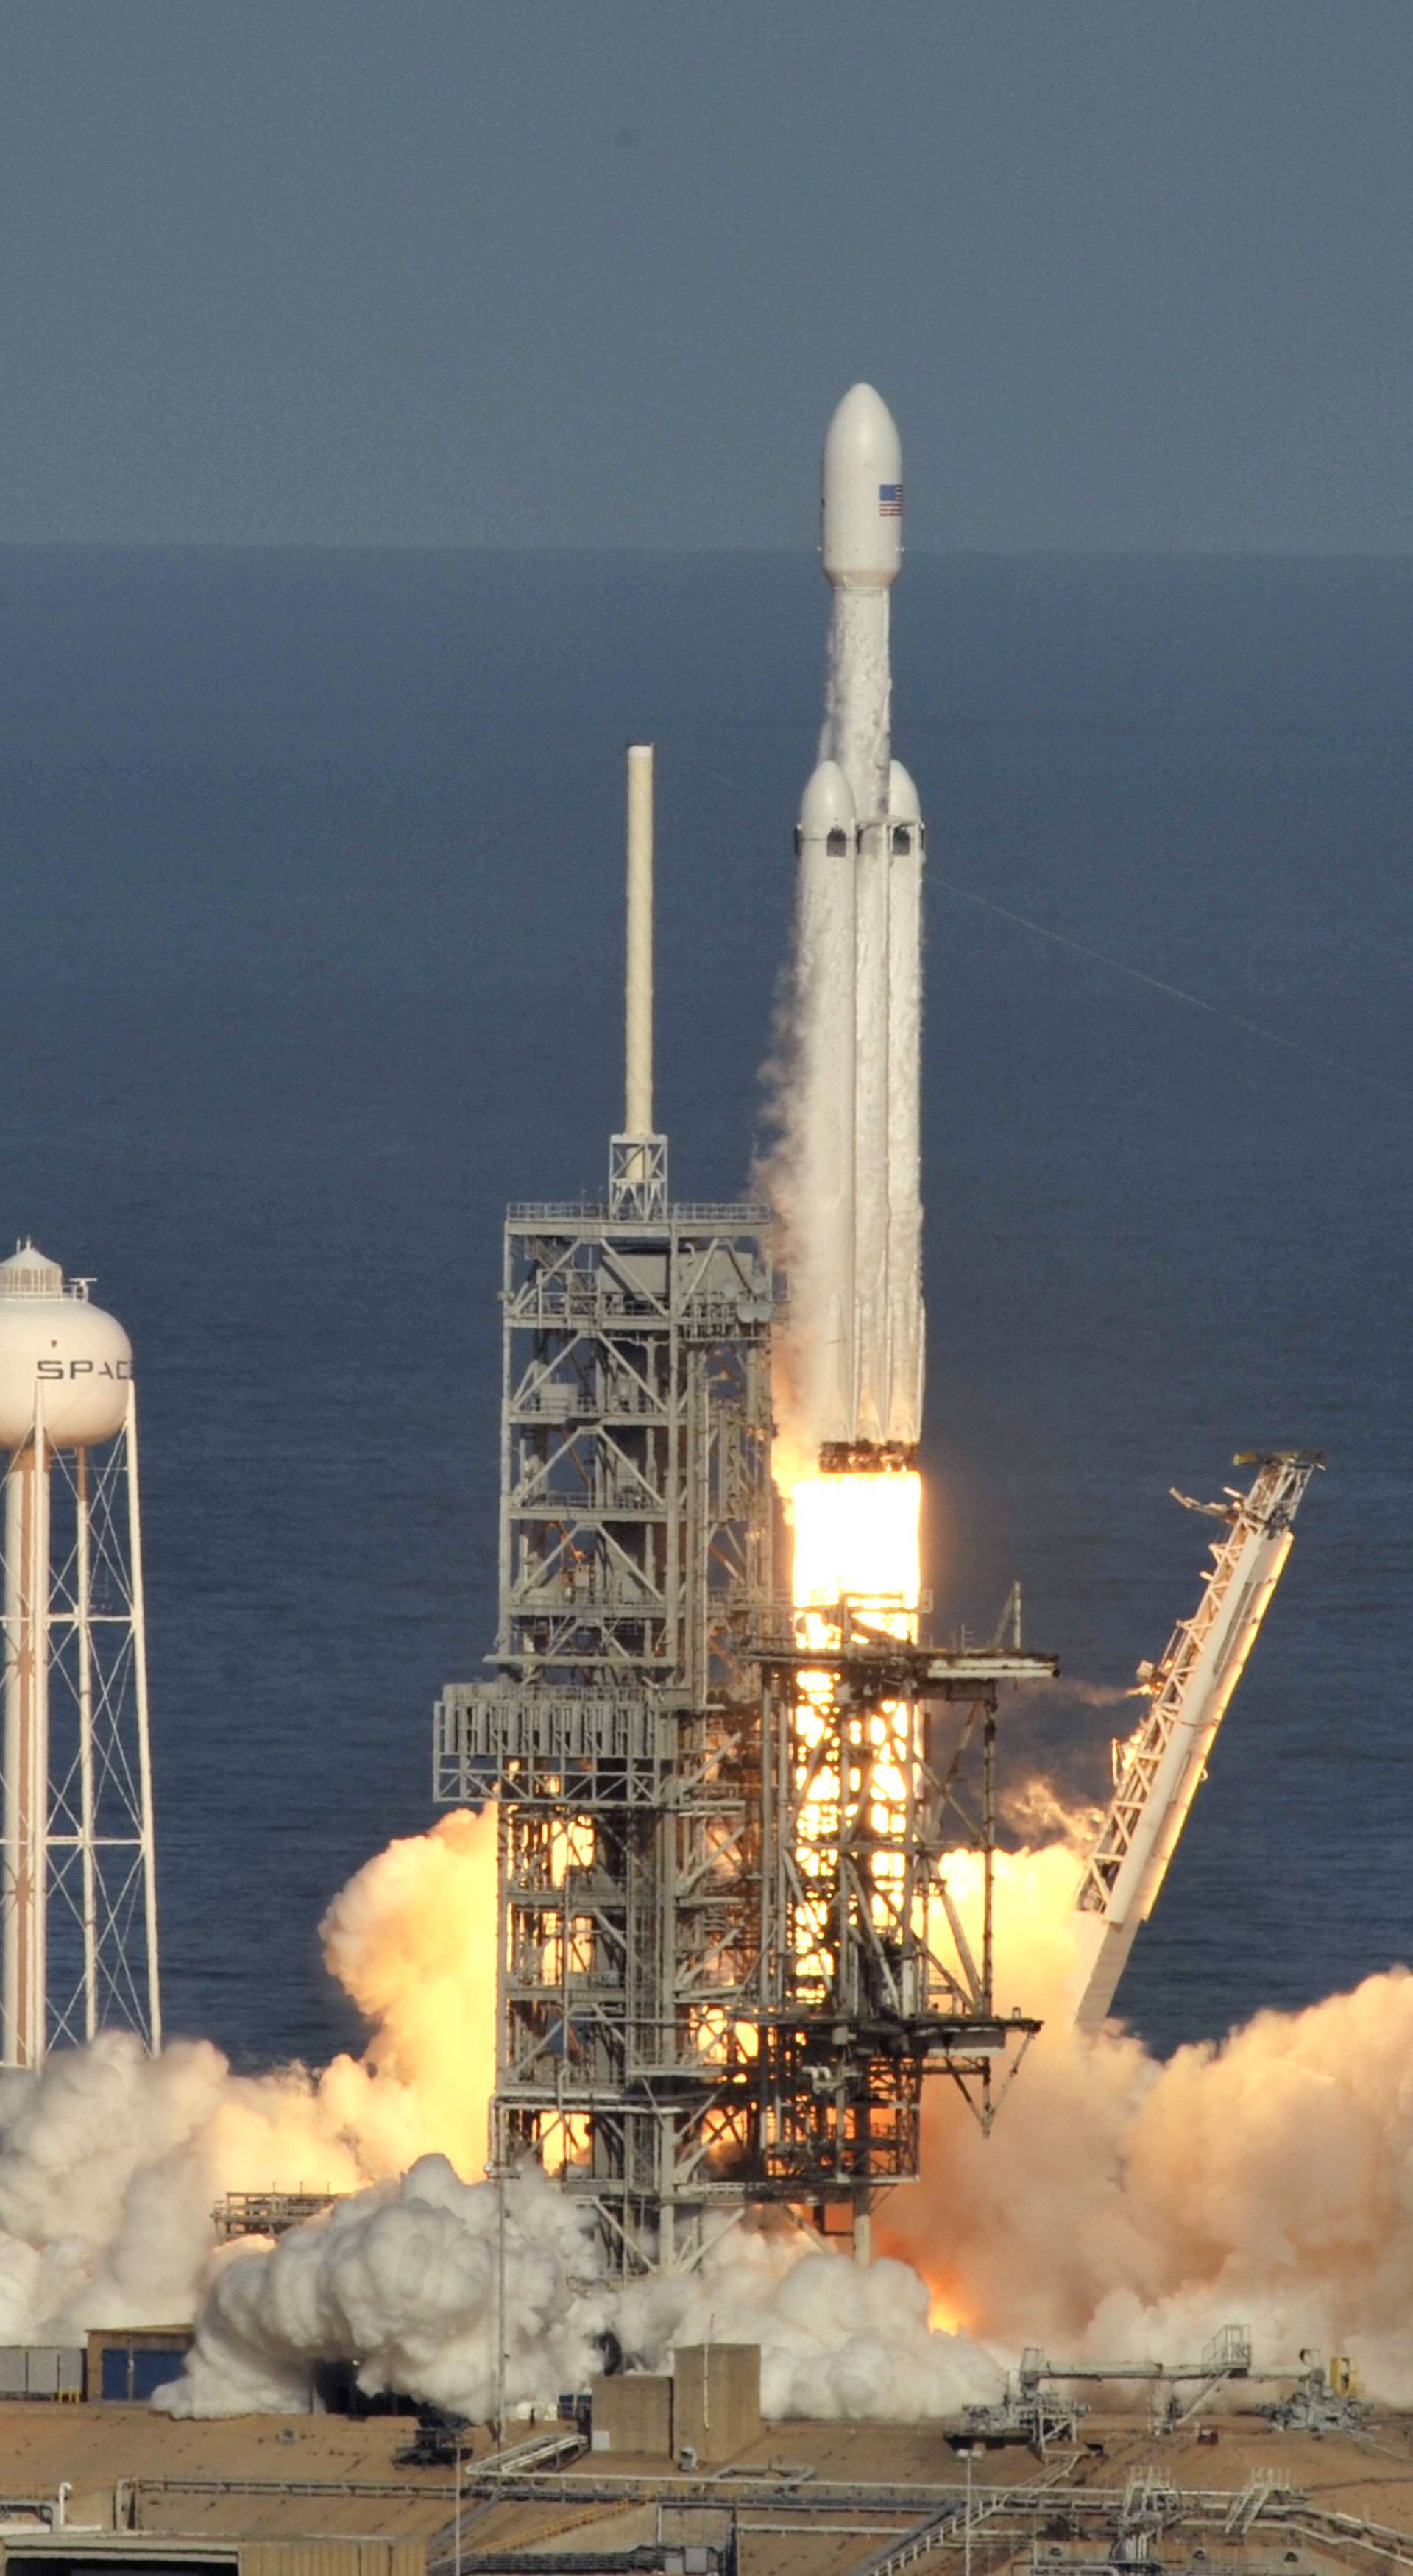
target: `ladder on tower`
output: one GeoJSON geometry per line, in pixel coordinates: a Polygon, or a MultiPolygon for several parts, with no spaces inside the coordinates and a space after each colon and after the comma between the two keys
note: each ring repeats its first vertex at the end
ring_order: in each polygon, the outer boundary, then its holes
{"type": "Polygon", "coordinates": [[[1227,1708],[1245,1665],[1290,1551],[1294,1515],[1321,1458],[1313,1452],[1286,1451],[1264,1455],[1241,1452],[1233,1463],[1257,1470],[1245,1494],[1228,1487],[1221,1503],[1202,1504],[1174,1491],[1174,1499],[1225,1524],[1201,1601],[1193,1617],[1179,1623],[1158,1666],[1139,1670],[1151,1707],[1129,1742],[1116,1749],[1116,1785],[1080,1881],[1074,1921],[1078,1958],[1074,2020],[1081,2030],[1096,2032],[1108,2015],[1138,1930],[1151,1913],[1227,1708]]]}

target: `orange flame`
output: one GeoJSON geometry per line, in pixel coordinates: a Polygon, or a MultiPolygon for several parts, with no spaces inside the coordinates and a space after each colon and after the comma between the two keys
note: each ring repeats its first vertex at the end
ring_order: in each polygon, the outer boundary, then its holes
{"type": "MultiPolygon", "coordinates": [[[[846,1625],[900,1637],[915,1637],[920,1599],[920,1477],[910,1472],[813,1474],[796,1482],[790,1496],[794,1533],[792,1596],[801,1643],[826,1649],[837,1642],[846,1625]]],[[[824,1970],[830,1903],[826,1854],[839,1808],[848,1800],[851,1786],[823,1750],[831,1741],[832,1679],[826,1672],[804,1673],[799,1680],[803,1705],[797,1723],[799,1748],[810,1769],[804,1816],[815,1826],[821,1858],[814,1860],[807,1832],[795,1855],[806,1896],[797,1923],[797,1956],[807,1973],[824,1970]]],[[[898,1713],[885,1704],[870,1718],[871,1756],[868,1766],[868,1827],[877,1840],[872,1868],[880,1921],[885,1919],[902,1873],[910,1785],[903,1766],[898,1713]]]]}

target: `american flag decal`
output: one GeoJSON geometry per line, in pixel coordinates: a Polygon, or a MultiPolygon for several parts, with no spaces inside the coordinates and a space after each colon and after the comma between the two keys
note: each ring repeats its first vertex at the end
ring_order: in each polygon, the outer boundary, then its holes
{"type": "Polygon", "coordinates": [[[903,487],[901,483],[879,485],[879,516],[902,518],[903,487]]]}

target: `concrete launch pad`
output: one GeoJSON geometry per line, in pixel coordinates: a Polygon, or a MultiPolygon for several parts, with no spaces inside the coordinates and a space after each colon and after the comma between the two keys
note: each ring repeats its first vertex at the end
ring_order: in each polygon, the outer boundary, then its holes
{"type": "Polygon", "coordinates": [[[177,2423],[141,2408],[0,2404],[0,2542],[4,2576],[59,2576],[60,2571],[211,2569],[224,2576],[522,2576],[818,2576],[903,2576],[904,2568],[982,2576],[1088,2576],[1137,2565],[1168,2576],[1326,2576],[1346,2570],[1413,2567],[1413,2415],[1377,2414],[1358,2434],[1275,2431],[1255,2414],[1214,2413],[1178,2436],[1154,2437],[1145,2416],[1091,2413],[1079,2441],[1038,2454],[1021,2444],[959,2457],[960,2425],[772,2424],[721,2465],[684,2472],[665,2456],[594,2453],[536,2467],[529,2440],[496,2455],[484,2436],[463,2446],[459,2498],[453,2469],[399,2465],[412,2429],[407,2419],[274,2418],[177,2423]]]}

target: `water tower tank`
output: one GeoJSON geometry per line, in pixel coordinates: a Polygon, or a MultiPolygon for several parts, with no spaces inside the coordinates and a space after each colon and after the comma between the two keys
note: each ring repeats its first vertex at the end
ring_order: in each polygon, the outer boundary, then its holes
{"type": "Polygon", "coordinates": [[[107,1442],[123,1428],[133,1369],[131,1343],[118,1321],[89,1301],[86,1282],[65,1285],[62,1269],[28,1242],[0,1264],[0,1452],[24,1448],[33,1430],[37,1389],[42,1391],[44,1435],[53,1447],[71,1448],[107,1442]]]}

